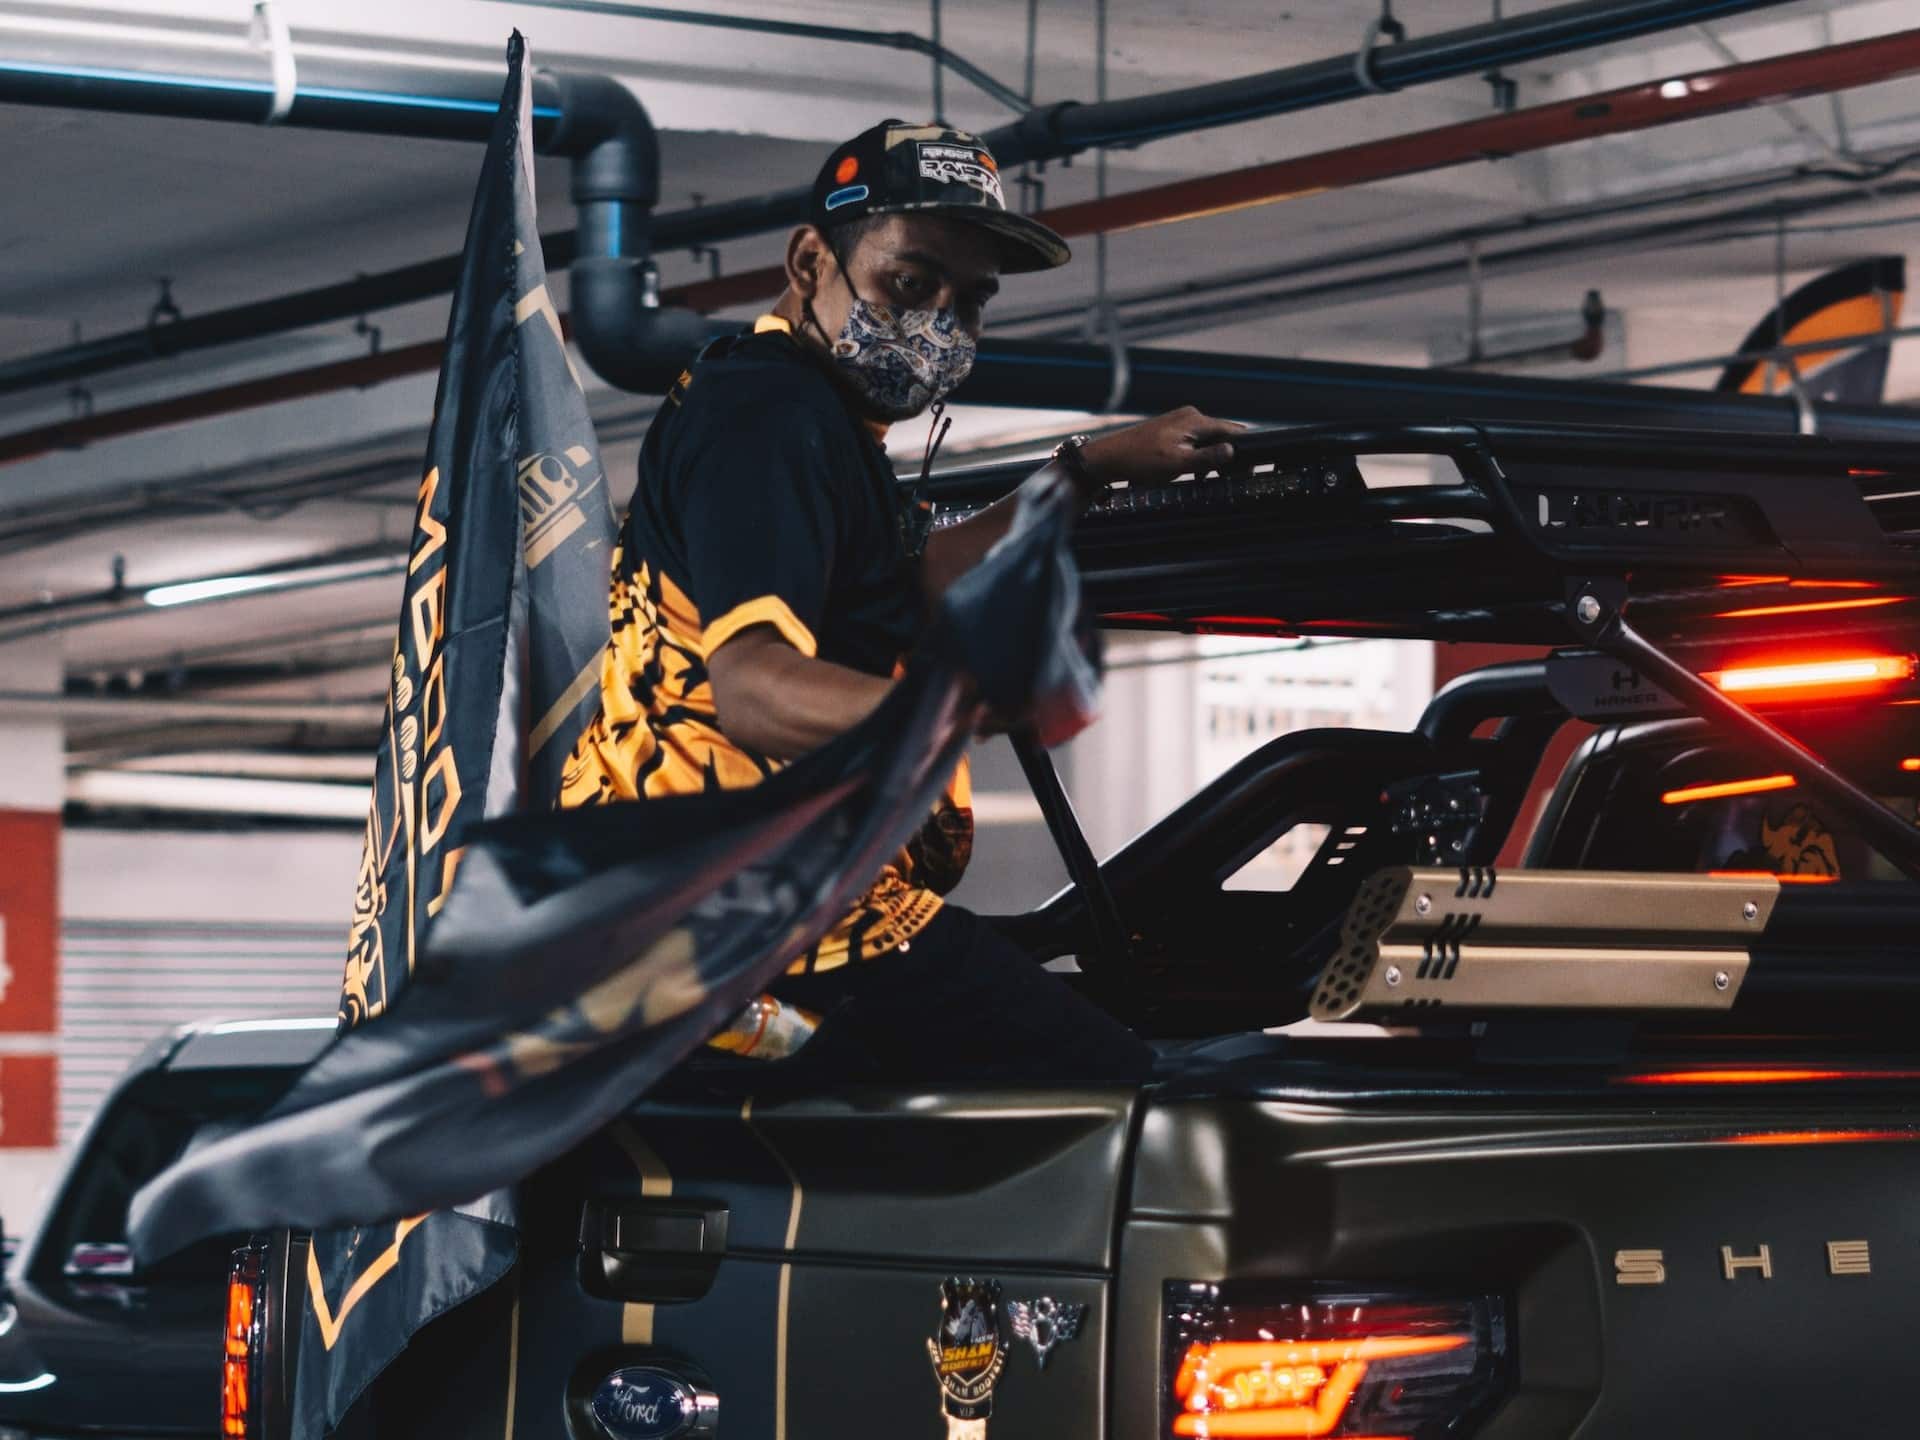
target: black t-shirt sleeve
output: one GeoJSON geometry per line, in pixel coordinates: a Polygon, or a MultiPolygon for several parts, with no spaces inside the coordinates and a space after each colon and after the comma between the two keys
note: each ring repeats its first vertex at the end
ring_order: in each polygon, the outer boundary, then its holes
{"type": "Polygon", "coordinates": [[[847,476],[859,474],[844,420],[805,395],[764,397],[752,405],[714,406],[682,451],[676,489],[692,599],[703,625],[702,648],[709,654],[734,635],[756,624],[770,624],[803,655],[816,654],[839,540],[847,476]]]}

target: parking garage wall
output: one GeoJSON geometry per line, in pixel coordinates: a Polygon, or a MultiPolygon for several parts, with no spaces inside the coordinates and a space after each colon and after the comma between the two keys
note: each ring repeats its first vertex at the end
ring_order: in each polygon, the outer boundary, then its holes
{"type": "Polygon", "coordinates": [[[85,1124],[127,1064],[154,1036],[187,1021],[331,1013],[335,1007],[360,836],[350,831],[221,833],[68,829],[60,840],[60,911],[55,1148],[8,1150],[0,1167],[0,1210],[9,1230],[25,1231],[85,1124]]]}

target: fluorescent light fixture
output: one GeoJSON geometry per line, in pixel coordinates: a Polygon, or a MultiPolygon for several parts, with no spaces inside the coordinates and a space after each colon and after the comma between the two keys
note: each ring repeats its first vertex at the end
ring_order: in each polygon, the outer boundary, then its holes
{"type": "Polygon", "coordinates": [[[187,605],[253,593],[288,590],[400,573],[407,563],[403,555],[387,554],[370,556],[359,555],[349,559],[326,559],[229,575],[155,585],[140,592],[146,604],[160,608],[187,605]]]}
{"type": "Polygon", "coordinates": [[[286,583],[286,577],[266,575],[236,575],[158,586],[148,590],[143,597],[148,605],[166,607],[255,591],[275,588],[286,583]]]}
{"type": "Polygon", "coordinates": [[[104,769],[83,769],[68,773],[65,798],[71,803],[110,807],[130,807],[163,811],[277,816],[311,820],[364,821],[368,803],[367,785],[113,771],[104,769]]]}

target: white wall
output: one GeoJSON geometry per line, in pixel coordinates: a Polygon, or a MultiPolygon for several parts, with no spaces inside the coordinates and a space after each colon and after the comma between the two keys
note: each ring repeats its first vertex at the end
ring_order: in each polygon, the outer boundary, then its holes
{"type": "MultiPolygon", "coordinates": [[[[93,1095],[102,1090],[147,1035],[206,1009],[232,1018],[274,1011],[330,1009],[338,981],[360,844],[359,834],[350,831],[225,833],[67,829],[61,836],[62,997],[61,1034],[62,1135],[71,1139],[83,1118],[67,1104],[71,1095],[93,1095]],[[285,949],[265,986],[217,979],[260,936],[283,936],[285,949]],[[124,1023],[101,1020],[97,978],[89,978],[77,956],[97,952],[117,934],[125,940],[111,980],[124,1023]],[[213,980],[201,987],[181,980],[181,953],[202,945],[213,980]]],[[[66,1162],[66,1147],[54,1150],[0,1150],[0,1212],[10,1233],[26,1234],[36,1219],[47,1189],[66,1162]]]]}
{"type": "Polygon", "coordinates": [[[62,836],[62,919],[224,920],[255,923],[338,924],[342,939],[342,958],[361,841],[359,833],[345,830],[305,832],[265,830],[245,833],[138,831],[69,828],[62,836]]]}

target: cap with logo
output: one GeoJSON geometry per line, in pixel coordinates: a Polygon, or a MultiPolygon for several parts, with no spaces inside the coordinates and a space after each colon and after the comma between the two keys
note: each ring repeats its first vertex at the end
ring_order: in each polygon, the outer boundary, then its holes
{"type": "Polygon", "coordinates": [[[1069,261],[1070,249],[1061,237],[1039,222],[1006,209],[997,163],[988,149],[971,133],[932,124],[915,125],[895,119],[882,122],[833,150],[812,187],[810,221],[822,230],[867,216],[900,213],[930,214],[980,226],[999,238],[1003,272],[1018,273],[1054,268],[1069,261]]]}

